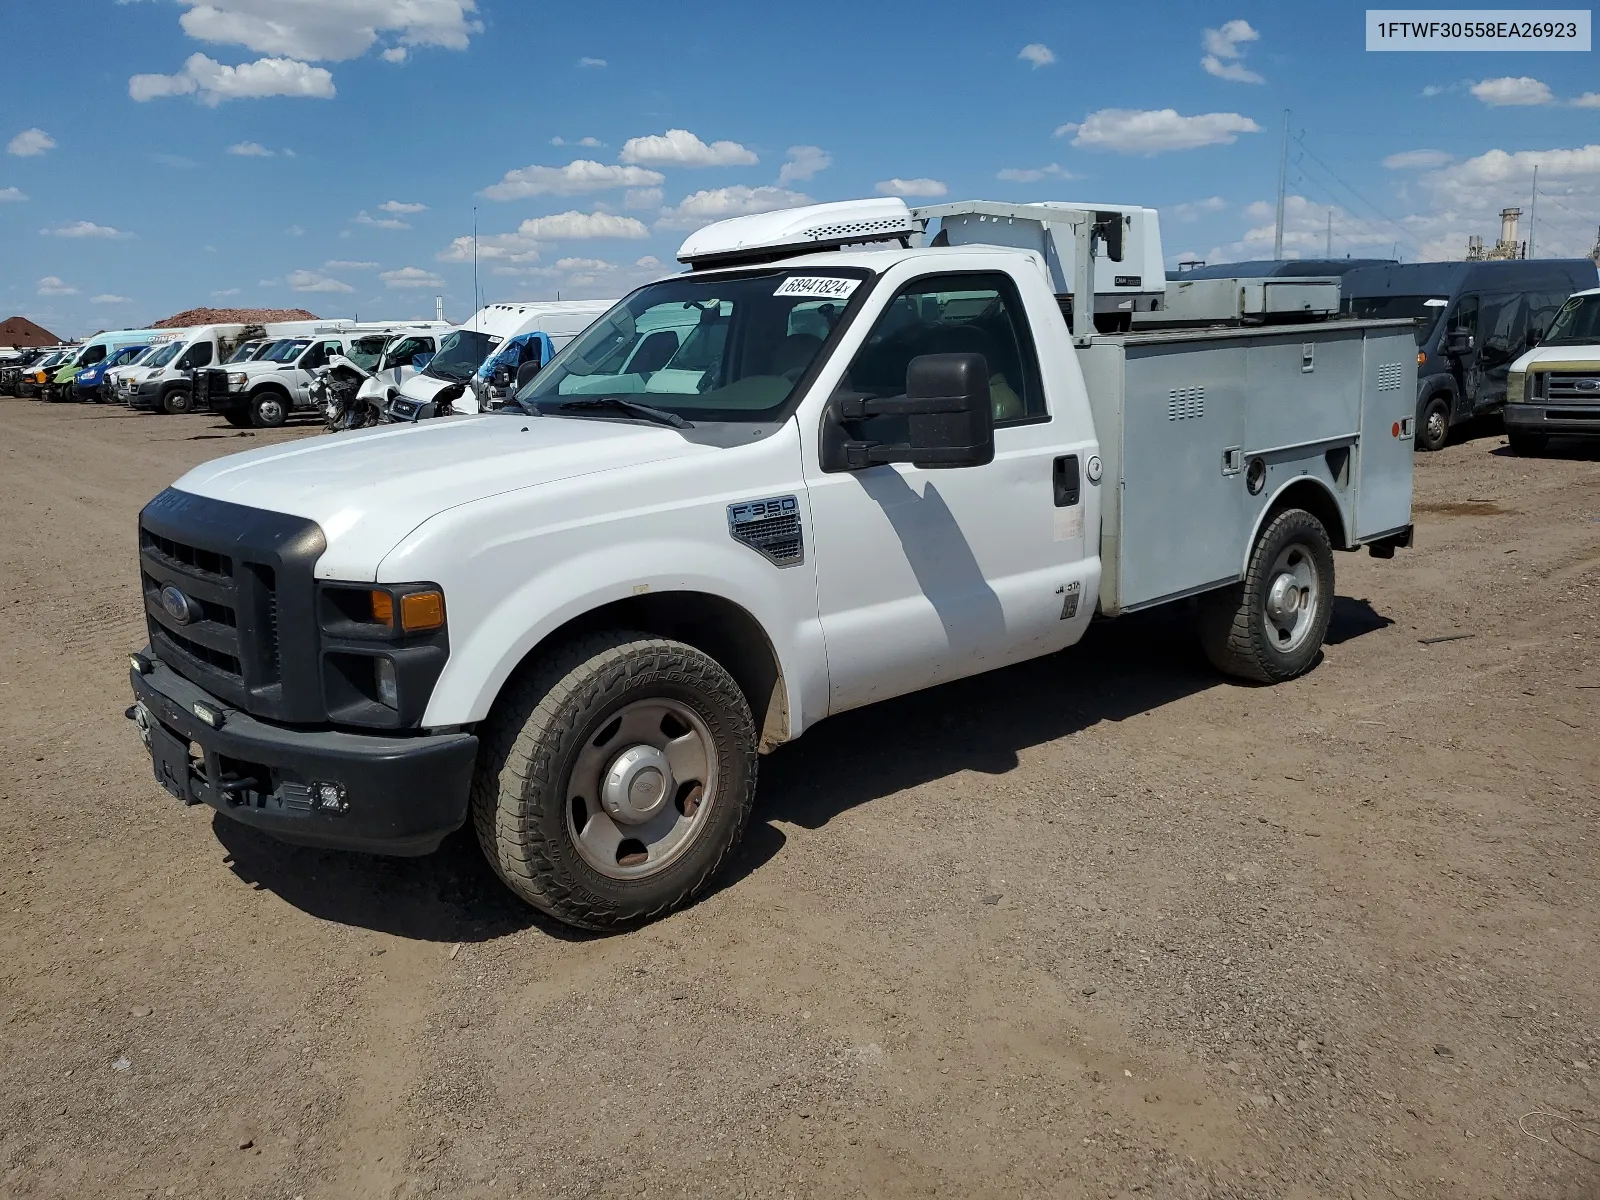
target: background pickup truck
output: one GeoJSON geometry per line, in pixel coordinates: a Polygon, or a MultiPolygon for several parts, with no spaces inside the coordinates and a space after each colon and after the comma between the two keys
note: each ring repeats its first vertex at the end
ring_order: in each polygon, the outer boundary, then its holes
{"type": "Polygon", "coordinates": [[[201,465],[151,502],[140,516],[140,559],[150,645],[132,660],[133,718],[168,791],[294,842],[388,853],[426,853],[468,819],[501,879],[527,901],[570,924],[601,929],[646,920],[698,895],[736,844],[750,813],[759,756],[832,714],[1070,647],[1093,619],[1198,596],[1202,644],[1221,670],[1260,683],[1290,679],[1315,665],[1334,601],[1334,552],[1366,546],[1382,557],[1409,543],[1416,348],[1409,321],[1300,320],[1297,324],[1162,328],[1158,216],[1147,208],[973,204],[910,212],[899,200],[868,200],[740,218],[694,233],[679,253],[692,270],[639,288],[558,354],[499,411],[265,449],[201,465]]]}

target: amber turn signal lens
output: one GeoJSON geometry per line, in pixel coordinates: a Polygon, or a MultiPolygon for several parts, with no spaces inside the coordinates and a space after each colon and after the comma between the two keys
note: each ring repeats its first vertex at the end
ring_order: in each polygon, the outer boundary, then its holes
{"type": "Polygon", "coordinates": [[[385,591],[374,590],[370,593],[373,619],[377,623],[393,629],[395,623],[394,604],[392,595],[385,591]]]}
{"type": "Polygon", "coordinates": [[[1419,351],[1417,355],[1417,364],[1420,366],[1425,364],[1427,356],[1425,351],[1419,351]]]}
{"type": "Polygon", "coordinates": [[[401,599],[401,624],[406,633],[438,629],[445,624],[444,603],[442,593],[435,591],[408,594],[401,599]]]}

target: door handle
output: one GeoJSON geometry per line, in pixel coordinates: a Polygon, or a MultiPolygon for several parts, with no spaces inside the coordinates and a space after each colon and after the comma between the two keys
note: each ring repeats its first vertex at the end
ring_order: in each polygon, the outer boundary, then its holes
{"type": "Polygon", "coordinates": [[[1080,476],[1079,461],[1077,455],[1064,455],[1054,459],[1052,477],[1055,508],[1070,507],[1080,503],[1080,476]]]}

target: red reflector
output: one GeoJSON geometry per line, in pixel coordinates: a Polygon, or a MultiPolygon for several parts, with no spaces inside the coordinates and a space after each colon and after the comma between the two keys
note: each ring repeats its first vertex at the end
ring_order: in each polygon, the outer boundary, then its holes
{"type": "Polygon", "coordinates": [[[1399,438],[1401,434],[1401,425],[1397,422],[1392,425],[1392,437],[1399,438]]]}

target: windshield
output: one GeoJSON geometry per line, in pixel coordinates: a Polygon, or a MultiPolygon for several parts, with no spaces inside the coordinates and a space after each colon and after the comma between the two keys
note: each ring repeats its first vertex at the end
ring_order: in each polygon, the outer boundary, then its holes
{"type": "Polygon", "coordinates": [[[64,356],[63,352],[58,351],[50,354],[40,361],[37,365],[39,369],[46,369],[56,365],[61,361],[64,356]]]}
{"type": "Polygon", "coordinates": [[[289,363],[294,361],[309,344],[309,339],[290,339],[277,342],[260,357],[259,361],[268,361],[276,363],[289,363]]]}
{"type": "Polygon", "coordinates": [[[389,341],[383,352],[381,367],[386,368],[411,365],[414,357],[418,354],[432,353],[433,347],[432,339],[421,336],[397,335],[389,341]]]}
{"type": "Polygon", "coordinates": [[[866,273],[835,271],[825,274],[776,271],[739,278],[696,279],[680,277],[650,285],[634,293],[553,358],[550,364],[518,393],[518,402],[543,412],[559,412],[564,404],[595,398],[630,399],[693,421],[758,421],[771,418],[787,403],[797,382],[813,363],[866,273]]]}
{"type": "Polygon", "coordinates": [[[119,349],[106,360],[105,365],[108,369],[115,366],[126,365],[135,361],[139,356],[143,354],[146,348],[138,346],[130,346],[119,349]]]}
{"type": "Polygon", "coordinates": [[[258,341],[251,341],[241,344],[227,360],[227,364],[250,361],[258,350],[262,348],[265,343],[258,341]]]}
{"type": "Polygon", "coordinates": [[[384,333],[352,339],[347,342],[344,356],[364,370],[373,370],[382,354],[386,343],[390,339],[384,333]]]}
{"type": "Polygon", "coordinates": [[[422,374],[455,382],[463,382],[471,378],[477,368],[502,339],[477,331],[463,329],[454,331],[445,337],[437,353],[422,374]]]}
{"type": "Polygon", "coordinates": [[[1381,296],[1353,296],[1346,299],[1347,311],[1353,316],[1364,319],[1410,319],[1416,322],[1415,334],[1418,346],[1427,343],[1439,317],[1445,310],[1448,303],[1444,298],[1424,296],[1385,295],[1381,296]]]}
{"type": "Polygon", "coordinates": [[[173,342],[161,347],[143,364],[152,367],[163,367],[173,360],[182,348],[181,343],[173,342]]]}
{"type": "Polygon", "coordinates": [[[1566,301],[1551,324],[1543,342],[1549,344],[1600,343],[1600,293],[1572,297],[1566,301]]]}

